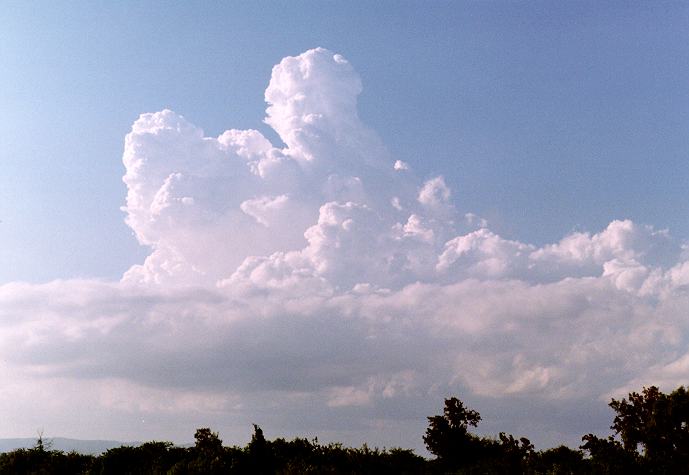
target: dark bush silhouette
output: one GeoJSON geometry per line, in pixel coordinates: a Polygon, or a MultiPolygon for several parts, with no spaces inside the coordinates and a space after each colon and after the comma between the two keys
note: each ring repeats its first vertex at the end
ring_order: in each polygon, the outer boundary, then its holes
{"type": "Polygon", "coordinates": [[[589,452],[593,464],[597,467],[602,467],[612,473],[689,473],[689,395],[684,387],[680,387],[669,394],[664,394],[655,386],[644,388],[641,393],[632,392],[625,398],[619,400],[613,399],[609,405],[616,412],[611,429],[616,433],[605,440],[590,434],[583,437],[584,442],[583,449],[589,452]]]}
{"type": "Polygon", "coordinates": [[[575,450],[562,445],[561,446],[536,453],[531,460],[530,467],[533,472],[539,474],[563,475],[570,474],[591,473],[589,469],[590,467],[581,450],[575,450]]]}
{"type": "Polygon", "coordinates": [[[429,425],[423,438],[425,444],[428,450],[446,465],[452,467],[458,467],[474,463],[481,449],[481,442],[479,438],[469,433],[469,426],[476,427],[481,420],[480,413],[467,409],[459,399],[453,397],[445,400],[443,415],[428,417],[429,425]]]}
{"type": "Polygon", "coordinates": [[[534,447],[526,437],[516,439],[511,435],[500,433],[498,440],[478,436],[469,432],[469,427],[476,427],[482,418],[477,411],[466,408],[458,398],[453,397],[445,400],[443,415],[428,417],[429,426],[423,439],[430,453],[436,456],[436,469],[442,471],[474,473],[522,473],[527,471],[534,454],[534,447]]]}
{"type": "Polygon", "coordinates": [[[27,475],[78,474],[87,473],[94,460],[93,456],[80,454],[73,452],[65,453],[61,451],[51,450],[45,450],[51,444],[44,444],[42,434],[40,434],[34,447],[30,449],[20,449],[10,452],[0,454],[0,474],[27,475]]]}
{"type": "Polygon", "coordinates": [[[431,416],[423,440],[434,459],[428,460],[405,449],[354,448],[346,447],[339,443],[320,444],[317,439],[309,440],[304,438],[267,440],[260,426],[254,425],[251,439],[245,447],[225,447],[217,433],[208,428],[197,429],[193,447],[177,447],[169,442],[148,442],[138,446],[123,446],[111,449],[98,456],[85,455],[52,450],[40,435],[34,447],[0,454],[0,474],[25,475],[69,474],[118,475],[161,474],[176,475],[217,474],[502,474],[554,475],[575,474],[689,474],[689,395],[683,386],[666,395],[653,386],[620,400],[612,399],[610,406],[615,414],[611,428],[614,433],[604,438],[591,434],[584,435],[581,451],[563,446],[538,452],[527,438],[517,438],[503,432],[497,438],[481,437],[470,432],[482,420],[479,413],[468,408],[456,397],[446,399],[442,415],[431,416]]]}

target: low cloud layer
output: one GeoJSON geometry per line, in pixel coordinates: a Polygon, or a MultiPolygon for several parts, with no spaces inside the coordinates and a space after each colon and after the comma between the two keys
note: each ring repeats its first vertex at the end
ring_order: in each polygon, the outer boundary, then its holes
{"type": "Polygon", "coordinates": [[[614,220],[605,229],[571,234],[543,248],[504,238],[490,230],[490,223],[462,208],[442,176],[419,179],[409,165],[390,155],[375,134],[357,116],[357,97],[363,88],[359,77],[344,57],[319,48],[285,59],[275,66],[264,98],[268,104],[266,122],[285,144],[277,147],[256,130],[229,130],[213,138],[172,110],[140,115],[125,140],[126,221],[151,255],[125,273],[120,282],[68,280],[36,285],[14,283],[0,286],[0,373],[8,383],[0,393],[0,414],[14,436],[42,426],[62,435],[111,438],[189,438],[195,425],[211,425],[231,437],[241,437],[250,421],[263,423],[269,435],[294,434],[337,438],[349,442],[420,447],[426,417],[440,410],[443,397],[458,395],[484,414],[487,431],[508,430],[543,444],[576,443],[584,431],[605,430],[609,418],[601,410],[610,396],[654,382],[669,388],[685,383],[689,372],[689,246],[666,231],[627,220],[614,220]],[[29,416],[25,393],[37,394],[29,416]]]}

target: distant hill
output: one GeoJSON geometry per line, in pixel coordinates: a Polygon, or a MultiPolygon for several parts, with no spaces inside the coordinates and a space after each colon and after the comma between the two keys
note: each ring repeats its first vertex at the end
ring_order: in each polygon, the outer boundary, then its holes
{"type": "MultiPolygon", "coordinates": [[[[125,445],[136,446],[142,444],[139,442],[125,442],[105,440],[84,440],[55,437],[56,438],[45,437],[44,442],[46,449],[58,450],[66,452],[75,451],[84,454],[91,454],[95,455],[100,454],[111,448],[118,447],[125,445]]],[[[0,452],[8,452],[20,448],[30,448],[35,446],[36,442],[36,438],[17,438],[11,439],[0,439],[0,452]]]]}

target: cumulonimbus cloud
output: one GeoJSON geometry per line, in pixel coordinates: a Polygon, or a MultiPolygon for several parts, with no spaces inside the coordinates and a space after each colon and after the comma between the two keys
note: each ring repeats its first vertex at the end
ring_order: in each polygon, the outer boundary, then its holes
{"type": "MultiPolygon", "coordinates": [[[[390,155],[376,135],[357,116],[357,97],[363,88],[359,77],[344,57],[319,48],[283,60],[275,66],[265,96],[268,105],[266,123],[277,132],[285,146],[275,146],[257,130],[229,130],[213,138],[172,110],[140,115],[125,140],[126,221],[151,254],[116,282],[64,280],[40,285],[8,284],[0,287],[0,370],[14,385],[0,395],[0,404],[19,426],[17,395],[25,388],[43,387],[59,394],[48,407],[60,411],[78,398],[108,414],[115,428],[124,414],[143,413],[162,419],[178,410],[198,414],[196,421],[214,417],[227,426],[245,422],[238,414],[270,414],[273,431],[338,434],[345,440],[387,443],[380,429],[405,427],[410,437],[399,442],[418,447],[427,411],[452,392],[480,402],[511,400],[517,411],[529,404],[558,404],[576,419],[595,402],[635,384],[683,384],[687,377],[689,252],[666,231],[624,220],[614,221],[598,233],[575,233],[543,248],[504,238],[491,231],[486,221],[460,208],[442,176],[418,179],[409,165],[390,155]],[[80,396],[67,397],[70,387],[78,388],[80,396]],[[347,414],[346,420],[334,420],[329,414],[347,414]]],[[[543,433],[576,440],[567,422],[543,412],[543,433]]],[[[517,416],[504,429],[519,432],[529,424],[517,416]]],[[[562,443],[543,435],[542,443],[562,443]]]]}

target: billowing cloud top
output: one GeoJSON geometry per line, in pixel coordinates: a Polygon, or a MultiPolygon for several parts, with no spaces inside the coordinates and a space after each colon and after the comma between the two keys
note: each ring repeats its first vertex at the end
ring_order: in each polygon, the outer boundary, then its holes
{"type": "MultiPolygon", "coordinates": [[[[425,418],[444,396],[457,392],[489,405],[504,399],[514,406],[558,402],[576,420],[590,403],[644,383],[682,384],[687,378],[689,251],[666,231],[624,220],[614,221],[598,233],[575,233],[543,248],[504,238],[491,231],[487,222],[461,208],[442,176],[419,180],[408,164],[390,156],[376,135],[357,116],[357,97],[363,88],[359,77],[344,57],[319,47],[275,65],[265,97],[268,107],[265,122],[277,132],[284,145],[275,146],[257,130],[228,130],[217,137],[206,137],[202,130],[171,110],[140,115],[125,140],[126,221],[151,254],[124,274],[121,282],[63,281],[40,285],[8,284],[0,288],[0,356],[2,372],[17,383],[0,396],[0,407],[17,408],[13,396],[28,387],[44,387],[44,394],[61,394],[53,404],[71,404],[75,395],[63,388],[74,387],[86,403],[110,415],[113,428],[124,413],[167,414],[185,408],[202,420],[210,414],[228,429],[246,423],[239,414],[264,415],[276,431],[308,433],[324,430],[345,440],[391,443],[380,434],[386,428],[406,426],[411,439],[396,442],[418,447],[425,418]],[[346,423],[328,414],[347,414],[346,423]]],[[[566,422],[543,409],[539,428],[543,443],[576,440],[566,422]]],[[[500,428],[524,433],[527,420],[516,417],[500,428]]]]}

